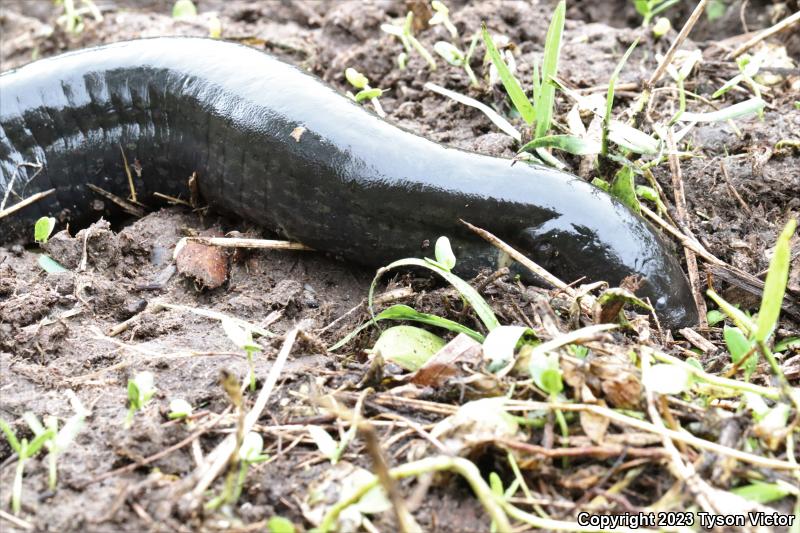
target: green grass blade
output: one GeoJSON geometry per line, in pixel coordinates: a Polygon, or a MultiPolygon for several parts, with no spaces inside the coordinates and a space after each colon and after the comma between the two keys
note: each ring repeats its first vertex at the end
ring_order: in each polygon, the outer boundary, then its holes
{"type": "Polygon", "coordinates": [[[465,299],[473,308],[480,319],[489,331],[500,325],[498,320],[489,306],[480,294],[471,286],[465,281],[448,271],[423,259],[413,258],[409,258],[396,261],[378,270],[369,290],[368,301],[370,312],[372,312],[373,298],[374,292],[377,282],[384,273],[395,268],[406,266],[414,266],[428,269],[441,276],[449,283],[460,292],[465,299]]]}
{"type": "Polygon", "coordinates": [[[10,426],[4,419],[0,419],[0,429],[4,434],[9,444],[14,451],[19,454],[21,447],[20,443],[10,426]]]}
{"type": "Polygon", "coordinates": [[[702,113],[684,112],[679,119],[682,122],[719,122],[741,117],[760,112],[765,106],[765,101],[758,97],[754,97],[744,101],[716,111],[702,113]]]}
{"type": "Polygon", "coordinates": [[[732,319],[736,326],[743,331],[745,335],[749,336],[756,330],[756,325],[751,318],[746,315],[743,311],[735,307],[720,296],[712,289],[708,289],[706,293],[710,298],[716,302],[722,312],[732,319]]]}
{"type": "Polygon", "coordinates": [[[600,146],[597,142],[584,138],[572,135],[551,135],[538,138],[524,145],[519,151],[533,152],[536,148],[555,148],[576,155],[591,155],[599,153],[600,146]]]}
{"type": "Polygon", "coordinates": [[[758,316],[755,339],[760,342],[766,342],[777,324],[787,283],[791,256],[790,240],[796,230],[797,224],[797,219],[790,219],[779,236],[766,278],[762,300],[758,316]]]}
{"type": "Polygon", "coordinates": [[[468,327],[448,319],[435,315],[419,312],[408,306],[401,304],[396,304],[386,309],[374,317],[374,319],[363,324],[333,345],[327,350],[334,351],[342,347],[352,340],[355,336],[367,327],[381,320],[406,320],[418,322],[433,326],[440,327],[458,333],[463,333],[468,336],[481,343],[485,340],[484,336],[468,327]]]}
{"type": "Polygon", "coordinates": [[[543,137],[549,131],[552,119],[555,96],[555,87],[547,80],[556,78],[562,37],[564,27],[566,6],[565,0],[561,0],[554,11],[545,41],[544,55],[541,74],[541,82],[540,93],[535,103],[536,115],[535,138],[543,137]]]}
{"type": "Polygon", "coordinates": [[[484,23],[482,30],[482,36],[491,60],[497,69],[499,75],[505,89],[515,107],[527,124],[532,124],[535,117],[535,112],[533,106],[525,94],[518,81],[512,74],[503,60],[484,23]]]}
{"type": "Polygon", "coordinates": [[[621,201],[637,213],[641,213],[641,208],[635,191],[634,176],[633,170],[629,166],[625,166],[618,171],[611,185],[610,193],[621,201]]]}

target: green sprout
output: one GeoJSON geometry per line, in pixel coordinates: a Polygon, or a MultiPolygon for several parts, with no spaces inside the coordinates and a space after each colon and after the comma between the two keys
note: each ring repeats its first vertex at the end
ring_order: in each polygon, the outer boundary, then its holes
{"type": "Polygon", "coordinates": [[[398,63],[401,69],[404,69],[408,55],[414,50],[425,59],[432,71],[436,71],[436,63],[434,58],[428,51],[416,38],[413,34],[412,28],[413,18],[413,12],[409,11],[405,19],[403,26],[399,26],[390,24],[382,24],[380,28],[383,31],[398,38],[404,46],[405,52],[398,55],[398,63]]]}
{"type": "Polygon", "coordinates": [[[92,0],[81,0],[82,7],[76,9],[74,0],[55,0],[55,6],[63,5],[64,13],[57,18],[56,23],[64,28],[67,33],[78,34],[82,32],[85,28],[84,19],[84,15],[91,15],[95,21],[100,22],[103,20],[102,14],[98,8],[92,0]]]}
{"type": "Polygon", "coordinates": [[[170,420],[181,419],[187,419],[192,416],[193,409],[190,403],[184,399],[180,398],[176,398],[171,401],[169,405],[169,412],[168,417],[170,420]]]}
{"type": "MultiPolygon", "coordinates": [[[[482,36],[487,49],[487,53],[496,69],[505,89],[515,108],[526,123],[535,128],[533,138],[535,140],[546,136],[551,126],[555,96],[555,87],[554,82],[556,78],[562,37],[564,27],[566,6],[565,1],[561,0],[555,8],[545,40],[541,76],[538,64],[534,63],[533,74],[533,98],[529,99],[518,81],[502,58],[485,25],[482,29],[482,36]]],[[[537,149],[535,153],[546,162],[559,167],[559,162],[543,149],[537,149]]]]}
{"type": "Polygon", "coordinates": [[[790,241],[797,227],[797,219],[790,219],[779,236],[774,251],[767,274],[761,304],[756,319],[752,318],[725,300],[710,288],[706,293],[734,323],[736,327],[728,329],[725,339],[732,357],[736,359],[735,364],[747,357],[756,359],[756,349],[768,361],[773,372],[778,378],[788,397],[793,398],[785,377],[769,345],[777,325],[787,284],[791,255],[790,241]]]}
{"type": "Polygon", "coordinates": [[[742,83],[746,84],[751,90],[756,98],[761,98],[761,87],[754,79],[766,58],[764,54],[759,53],[754,56],[748,54],[744,54],[736,59],[736,62],[740,72],[712,94],[712,98],[717,98],[725,94],[733,88],[738,86],[742,83]]]}
{"type": "Polygon", "coordinates": [[[189,18],[197,16],[198,12],[196,7],[192,0],[176,0],[173,6],[172,13],[172,18],[177,19],[189,18]]]}
{"type": "Polygon", "coordinates": [[[233,494],[233,502],[237,501],[241,495],[248,470],[251,465],[260,463],[266,461],[269,457],[266,455],[262,454],[263,446],[263,440],[260,434],[253,432],[249,432],[245,436],[242,442],[239,452],[240,467],[235,490],[233,494]]]}
{"type": "MultiPolygon", "coordinates": [[[[52,217],[41,217],[36,222],[34,228],[34,236],[35,242],[42,244],[46,243],[51,235],[56,223],[56,219],[52,217]]],[[[38,254],[38,262],[42,269],[49,273],[65,272],[67,269],[46,254],[38,254]]]]}
{"type": "Polygon", "coordinates": [[[53,217],[41,217],[35,222],[34,233],[35,242],[40,243],[46,243],[48,240],[56,224],[56,219],[53,217]]]}
{"type": "Polygon", "coordinates": [[[252,330],[243,326],[238,323],[231,320],[223,319],[221,323],[223,330],[230,340],[238,347],[246,352],[249,366],[249,387],[251,391],[255,391],[256,382],[255,377],[255,371],[253,355],[262,350],[261,346],[255,343],[253,339],[252,330]]]}
{"type": "Polygon", "coordinates": [[[49,468],[48,473],[49,490],[55,490],[57,483],[57,461],[58,455],[69,448],[69,446],[83,427],[85,418],[88,413],[76,398],[74,400],[76,413],[66,421],[63,427],[59,431],[57,418],[53,416],[46,416],[44,426],[32,412],[25,412],[23,418],[36,437],[43,435],[49,435],[44,444],[48,451],[49,468]]]}
{"type": "Polygon", "coordinates": [[[37,435],[29,442],[27,438],[18,439],[8,423],[4,420],[0,418],[0,427],[13,451],[17,453],[17,465],[11,493],[11,503],[13,514],[18,515],[21,509],[22,489],[22,485],[25,463],[34,456],[41,450],[45,443],[53,437],[52,429],[46,429],[42,433],[37,435]]]}
{"type": "Polygon", "coordinates": [[[220,20],[217,16],[213,16],[208,20],[209,37],[213,39],[220,39],[222,36],[222,24],[220,20]]]}
{"type": "Polygon", "coordinates": [[[474,35],[467,53],[462,52],[457,46],[445,41],[437,41],[434,46],[434,51],[438,54],[450,65],[464,68],[470,80],[472,86],[478,87],[479,83],[477,78],[469,63],[476,46],[478,34],[474,35]]]}
{"type": "Polygon", "coordinates": [[[129,408],[125,423],[125,429],[130,428],[136,412],[143,410],[157,390],[154,384],[154,377],[152,373],[148,371],[143,371],[136,374],[134,378],[128,380],[128,396],[129,408]]]}
{"type": "Polygon", "coordinates": [[[207,503],[206,508],[211,510],[219,508],[222,504],[234,504],[240,498],[244,485],[248,471],[251,465],[261,463],[270,458],[266,455],[262,454],[263,448],[263,440],[260,434],[253,432],[249,432],[243,438],[237,454],[239,467],[237,476],[228,476],[222,493],[207,503]]]}
{"type": "Polygon", "coordinates": [[[456,28],[450,20],[449,15],[449,10],[444,3],[438,0],[433,0],[431,3],[431,8],[436,12],[429,21],[430,26],[441,24],[447,29],[453,39],[458,39],[458,32],[456,28]]]}
{"type": "Polygon", "coordinates": [[[485,338],[482,334],[457,322],[435,315],[419,312],[409,306],[398,304],[392,306],[375,315],[373,308],[374,291],[381,276],[389,270],[405,266],[423,267],[432,271],[442,277],[458,290],[465,302],[473,308],[487,330],[492,330],[500,325],[491,308],[482,296],[468,283],[450,271],[457,263],[448,238],[440,236],[434,247],[435,259],[424,259],[410,258],[398,260],[378,270],[369,290],[368,307],[373,318],[360,326],[328,349],[333,352],[350,342],[358,333],[382,320],[403,320],[417,322],[464,334],[482,343],[485,338]]]}
{"type": "Polygon", "coordinates": [[[709,22],[712,22],[724,16],[728,8],[727,4],[725,0],[710,0],[705,9],[706,16],[709,22]]]}
{"type": "Polygon", "coordinates": [[[362,102],[368,99],[372,104],[376,112],[380,117],[385,118],[386,114],[383,109],[378,99],[385,91],[379,88],[374,88],[369,85],[369,79],[363,74],[353,68],[347,68],[345,71],[345,77],[350,84],[359,91],[354,95],[348,91],[347,95],[357,102],[362,102]]]}
{"type": "Polygon", "coordinates": [[[279,516],[273,516],[268,520],[267,525],[267,531],[270,533],[295,533],[296,529],[291,521],[283,517],[279,516]]]}
{"type": "Polygon", "coordinates": [[[657,38],[660,38],[667,34],[671,28],[671,23],[669,19],[665,17],[659,17],[656,21],[652,28],[653,35],[657,38]]]}
{"type": "Polygon", "coordinates": [[[648,26],[654,17],[680,1],[681,0],[633,0],[636,11],[643,17],[642,27],[648,26]]]}

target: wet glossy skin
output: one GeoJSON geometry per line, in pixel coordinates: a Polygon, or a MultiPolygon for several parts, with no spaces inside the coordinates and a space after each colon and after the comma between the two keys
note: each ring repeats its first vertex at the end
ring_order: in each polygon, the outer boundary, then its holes
{"type": "Polygon", "coordinates": [[[155,204],[154,192],[186,197],[186,178],[196,170],[202,194],[211,206],[239,215],[313,247],[362,264],[378,266],[403,257],[423,255],[422,244],[449,235],[459,262],[455,271],[465,276],[497,266],[498,252],[458,223],[460,217],[505,239],[568,282],[583,276],[616,284],[626,275],[639,274],[647,280],[640,293],[656,302],[662,322],[671,327],[695,323],[697,315],[686,278],[668,248],[647,223],[605,193],[570,174],[449,148],[399,129],[365,111],[312,76],[256,50],[235,44],[196,38],[156,38],[113,44],[38,61],[0,76],[0,200],[12,185],[11,204],[38,191],[56,187],[56,193],[0,222],[0,243],[29,234],[37,217],[50,214],[79,224],[103,214],[89,210],[95,197],[84,184],[90,182],[126,198],[128,189],[119,148],[123,147],[129,162],[138,160],[143,171],[135,179],[136,192],[145,203],[155,204]],[[45,168],[39,173],[19,163],[39,160],[45,168]],[[303,127],[299,142],[290,134],[303,127]]]}

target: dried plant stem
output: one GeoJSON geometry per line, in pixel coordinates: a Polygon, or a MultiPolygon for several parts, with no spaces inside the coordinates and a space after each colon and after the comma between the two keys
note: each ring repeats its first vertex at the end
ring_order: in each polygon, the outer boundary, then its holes
{"type": "MultiPolygon", "coordinates": [[[[672,126],[667,129],[667,142],[669,154],[669,163],[672,177],[673,189],[678,221],[685,228],[689,227],[681,168],[677,153],[677,147],[673,135],[672,126]]],[[[684,246],[685,258],[686,256],[688,274],[693,296],[699,313],[699,323],[701,328],[707,328],[707,309],[700,285],[699,275],[696,255],[692,249],[684,246]]]]}
{"type": "Polygon", "coordinates": [[[13,205],[0,211],[0,219],[2,219],[29,205],[34,203],[46,197],[55,192],[55,188],[36,193],[13,205]]]}
{"type": "Polygon", "coordinates": [[[737,48],[726,57],[729,59],[733,59],[739,56],[760,42],[778,33],[783,31],[800,22],[800,10],[772,26],[760,32],[737,48]]]}
{"type": "Polygon", "coordinates": [[[546,410],[555,409],[567,411],[587,411],[606,418],[618,423],[685,443],[694,447],[737,459],[751,464],[767,468],[795,471],[800,470],[800,465],[785,461],[760,456],[735,449],[699,438],[689,433],[658,427],[651,423],[627,416],[611,409],[597,405],[585,404],[555,403],[528,401],[518,401],[508,400],[507,408],[517,410],[546,410]]]}

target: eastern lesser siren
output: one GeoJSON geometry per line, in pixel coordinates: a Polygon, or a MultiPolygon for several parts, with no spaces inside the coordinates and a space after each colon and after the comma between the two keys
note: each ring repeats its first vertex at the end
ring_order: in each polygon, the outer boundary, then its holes
{"type": "Polygon", "coordinates": [[[120,150],[141,164],[141,176],[133,175],[138,197],[149,202],[154,192],[186,196],[186,177],[196,171],[203,196],[211,206],[243,217],[310,246],[362,264],[379,266],[400,258],[421,255],[421,243],[448,235],[459,261],[454,271],[464,277],[498,265],[498,252],[459,223],[460,217],[501,237],[568,282],[581,277],[618,283],[629,274],[640,274],[645,281],[638,294],[651,298],[663,324],[672,327],[694,324],[698,315],[685,275],[667,245],[647,223],[608,194],[568,173],[447,147],[398,128],[364,110],[316,78],[253,48],[211,39],[166,37],[115,43],[43,59],[0,75],[0,200],[11,186],[10,203],[53,187],[57,192],[2,220],[0,242],[31,238],[33,223],[39,216],[52,215],[76,224],[87,223],[94,194],[84,184],[92,183],[123,197],[129,193],[120,150]],[[40,171],[21,163],[38,161],[44,165],[40,171]]]}

